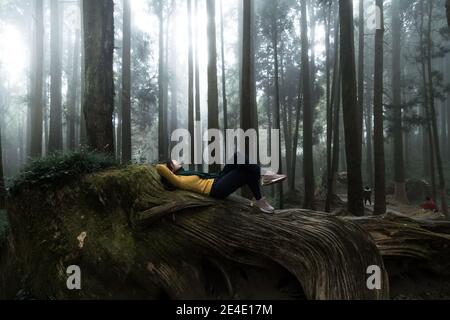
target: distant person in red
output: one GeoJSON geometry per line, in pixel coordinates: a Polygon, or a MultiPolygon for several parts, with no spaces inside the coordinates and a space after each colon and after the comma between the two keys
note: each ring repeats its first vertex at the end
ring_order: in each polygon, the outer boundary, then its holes
{"type": "Polygon", "coordinates": [[[430,197],[426,197],[426,198],[425,202],[421,205],[421,208],[425,210],[436,212],[438,211],[438,208],[436,204],[430,197]]]}

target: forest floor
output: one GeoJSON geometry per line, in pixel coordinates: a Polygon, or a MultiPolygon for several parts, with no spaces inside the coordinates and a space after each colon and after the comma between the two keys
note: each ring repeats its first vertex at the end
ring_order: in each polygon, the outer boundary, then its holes
{"type": "MultiPolygon", "coordinates": [[[[406,216],[412,218],[420,218],[424,219],[441,220],[446,218],[441,212],[434,213],[430,211],[426,211],[420,208],[420,206],[415,204],[403,204],[398,202],[394,200],[393,196],[388,195],[386,199],[387,205],[387,212],[402,216],[406,216]]],[[[366,213],[373,214],[374,207],[372,202],[372,205],[365,205],[366,213]]],[[[345,203],[347,200],[347,195],[343,194],[338,194],[339,198],[345,203]]]]}

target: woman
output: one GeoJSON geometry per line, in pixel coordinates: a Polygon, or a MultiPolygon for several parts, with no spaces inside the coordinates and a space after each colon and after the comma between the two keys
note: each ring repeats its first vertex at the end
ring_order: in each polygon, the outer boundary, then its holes
{"type": "MultiPolygon", "coordinates": [[[[260,166],[249,164],[238,164],[226,165],[220,174],[211,174],[196,172],[185,171],[179,162],[171,160],[164,164],[157,165],[157,170],[162,178],[163,183],[167,189],[180,189],[206,195],[218,199],[225,199],[240,188],[246,185],[250,188],[254,196],[252,203],[264,213],[273,214],[275,210],[262,195],[261,190],[261,185],[265,186],[284,181],[287,177],[284,175],[280,175],[269,172],[262,176],[260,166]]],[[[236,154],[234,163],[238,163],[236,154]]]]}

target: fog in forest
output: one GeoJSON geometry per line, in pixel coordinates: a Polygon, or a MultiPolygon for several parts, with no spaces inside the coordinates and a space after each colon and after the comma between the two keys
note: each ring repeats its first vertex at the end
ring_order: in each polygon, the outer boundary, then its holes
{"type": "MultiPolygon", "coordinates": [[[[114,5],[114,50],[113,63],[114,97],[113,128],[115,157],[124,162],[153,163],[167,159],[170,133],[177,128],[188,128],[193,120],[201,120],[203,129],[217,126],[221,129],[243,127],[243,115],[252,108],[242,103],[244,95],[254,93],[256,119],[252,120],[258,129],[281,129],[282,171],[289,175],[282,192],[270,191],[281,203],[284,196],[299,194],[307,198],[339,192],[337,182],[353,184],[356,170],[362,175],[362,181],[356,177],[356,189],[366,185],[396,196],[398,201],[407,201],[405,182],[416,180],[429,184],[431,194],[438,199],[441,191],[449,187],[450,143],[450,35],[444,0],[353,1],[353,15],[347,17],[350,27],[344,31],[338,1],[259,0],[253,1],[248,26],[242,0],[115,0],[114,5]],[[246,25],[251,32],[248,60],[242,56],[246,25]],[[243,84],[248,75],[251,91],[244,91],[243,84]],[[249,62],[253,67],[247,76],[242,71],[249,62]],[[122,118],[128,105],[132,119],[122,118]],[[348,105],[352,99],[357,103],[352,110],[348,105]],[[350,47],[339,47],[343,42],[351,43],[350,47]],[[126,132],[129,126],[131,130],[130,141],[126,132]],[[348,87],[353,79],[356,85],[348,87]],[[130,86],[127,100],[127,82],[130,86]]],[[[52,152],[75,150],[86,144],[83,107],[87,88],[85,44],[95,31],[83,27],[83,1],[33,0],[0,0],[0,117],[4,175],[7,180],[15,176],[31,158],[44,156],[52,152]]]]}

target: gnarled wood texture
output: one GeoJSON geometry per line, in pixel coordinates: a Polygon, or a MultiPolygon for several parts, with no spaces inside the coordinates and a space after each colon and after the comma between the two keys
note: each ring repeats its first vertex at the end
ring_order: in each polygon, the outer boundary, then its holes
{"type": "Polygon", "coordinates": [[[24,188],[10,198],[8,211],[11,228],[11,250],[18,261],[15,266],[31,296],[38,298],[82,298],[86,299],[107,298],[144,298],[155,299],[163,297],[184,299],[197,298],[255,298],[360,299],[388,299],[388,279],[380,253],[370,235],[359,226],[368,227],[364,222],[352,221],[310,211],[288,210],[280,212],[273,216],[263,215],[251,208],[247,202],[236,198],[225,201],[218,201],[183,191],[170,192],[163,190],[153,166],[130,166],[124,169],[110,170],[86,176],[76,183],[49,189],[35,188],[24,188]],[[76,264],[82,269],[82,291],[69,291],[66,287],[66,267],[76,264]],[[368,290],[366,269],[371,265],[381,266],[383,280],[381,290],[368,290]],[[88,236],[82,244],[78,238],[83,232],[88,236]]]}

